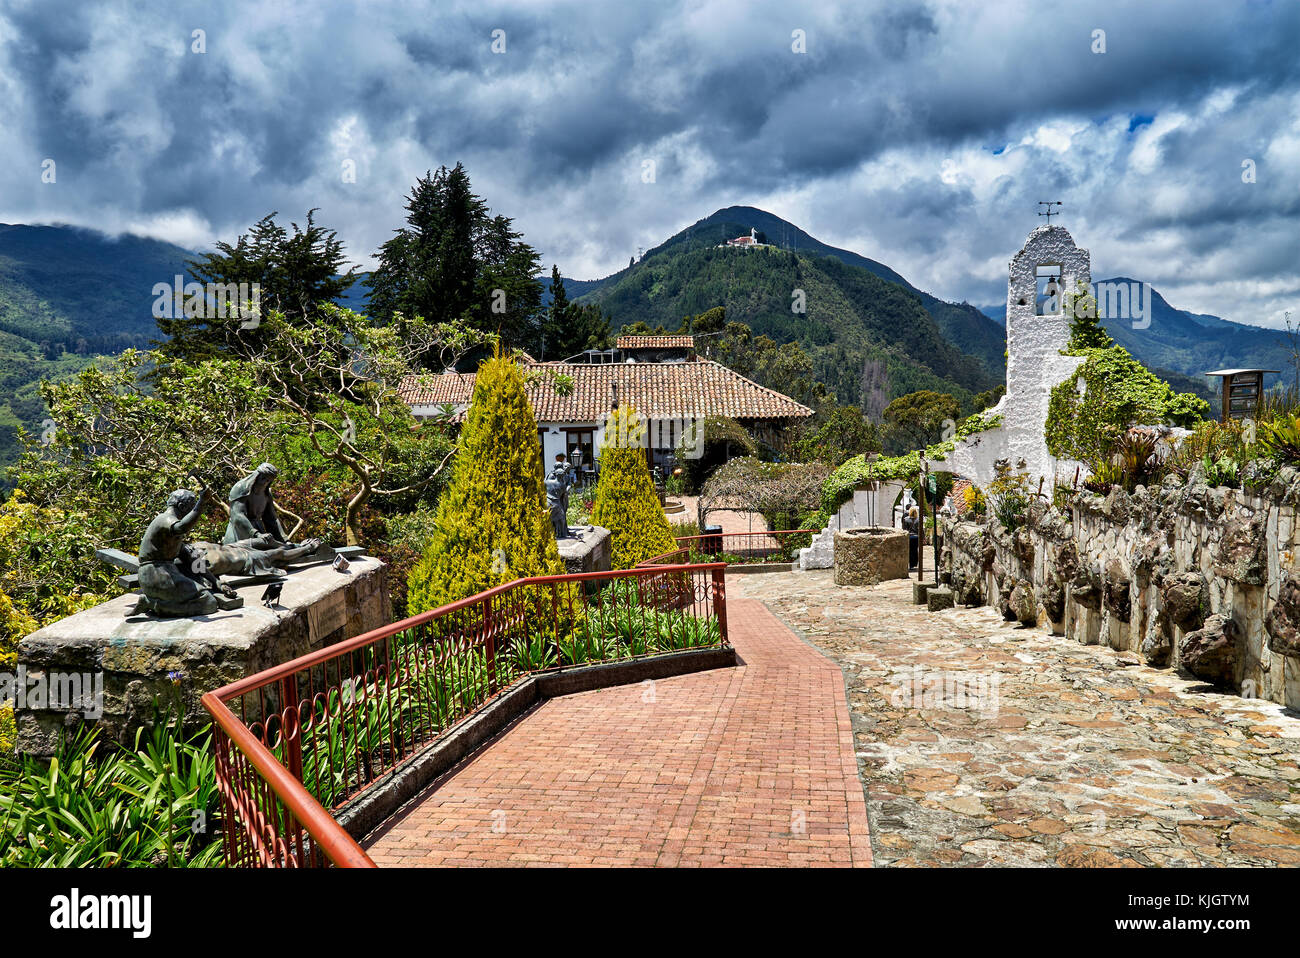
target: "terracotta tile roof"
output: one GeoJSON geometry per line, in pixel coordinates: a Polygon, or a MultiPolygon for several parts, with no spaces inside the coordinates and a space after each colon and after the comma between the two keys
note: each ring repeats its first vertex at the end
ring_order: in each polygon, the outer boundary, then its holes
{"type": "MultiPolygon", "coordinates": [[[[740,419],[804,418],[813,414],[810,409],[782,394],[761,386],[716,362],[701,360],[680,363],[592,364],[542,363],[530,367],[533,372],[552,371],[572,376],[574,388],[569,396],[558,396],[547,376],[538,376],[526,387],[538,422],[601,422],[609,413],[613,392],[611,388],[616,383],[619,404],[631,404],[638,412],[650,419],[691,418],[717,415],[740,419]]],[[[403,383],[398,395],[411,406],[439,405],[444,403],[467,404],[473,392],[474,374],[449,374],[412,377],[403,383]]]]}
{"type": "Polygon", "coordinates": [[[651,348],[659,349],[666,348],[693,348],[693,336],[689,335],[626,335],[617,337],[616,344],[617,348],[622,349],[651,348]]]}

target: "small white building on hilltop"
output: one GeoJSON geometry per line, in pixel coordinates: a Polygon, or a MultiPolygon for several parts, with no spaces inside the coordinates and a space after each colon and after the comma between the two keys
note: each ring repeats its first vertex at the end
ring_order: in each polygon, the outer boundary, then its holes
{"type": "Polygon", "coordinates": [[[749,235],[727,240],[724,244],[719,244],[719,248],[735,247],[746,248],[756,248],[770,245],[758,241],[756,228],[751,227],[751,231],[749,235]]]}

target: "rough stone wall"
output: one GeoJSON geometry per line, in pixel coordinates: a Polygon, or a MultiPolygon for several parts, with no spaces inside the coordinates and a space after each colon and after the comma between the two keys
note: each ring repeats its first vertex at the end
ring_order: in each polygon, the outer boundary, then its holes
{"type": "Polygon", "coordinates": [[[1070,640],[1137,652],[1147,664],[1184,670],[1224,689],[1300,708],[1300,530],[1297,523],[1300,473],[1284,468],[1269,486],[1251,492],[1206,486],[1195,472],[1187,485],[1172,477],[1160,488],[1127,494],[1117,488],[1104,498],[1084,491],[1071,496],[1064,513],[1040,500],[1030,507],[1027,524],[1011,535],[995,523],[944,522],[940,568],[960,604],[997,606],[1008,619],[1048,628],[1070,640]]]}
{"type": "Polygon", "coordinates": [[[21,640],[18,665],[24,676],[38,683],[53,675],[92,675],[102,689],[102,714],[45,703],[15,708],[19,750],[44,756],[53,752],[64,729],[84,721],[96,722],[109,737],[128,742],[135,729],[152,721],[154,708],[180,710],[191,728],[211,721],[200,701],[203,694],[238,679],[381,626],[392,620],[384,564],[375,558],[354,558],[347,573],[339,573],[326,564],[292,572],[274,610],[260,604],[265,583],[236,587],[245,602],[243,609],[186,619],[125,618],[124,612],[139,597],[127,594],[49,625],[21,640]]]}

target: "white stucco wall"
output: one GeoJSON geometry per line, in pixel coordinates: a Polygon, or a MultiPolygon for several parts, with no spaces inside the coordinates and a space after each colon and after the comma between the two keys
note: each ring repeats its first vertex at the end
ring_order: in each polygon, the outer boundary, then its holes
{"type": "Polygon", "coordinates": [[[1077,247],[1065,228],[1041,226],[1033,231],[1009,265],[1007,316],[1008,355],[1006,393],[994,411],[1003,418],[999,427],[961,440],[942,466],[985,486],[994,476],[993,463],[1006,458],[1016,469],[1022,459],[1034,485],[1040,476],[1049,490],[1058,471],[1066,484],[1072,480],[1076,463],[1055,460],[1047,450],[1044,433],[1051,388],[1074,376],[1083,358],[1059,354],[1070,338],[1070,320],[1063,310],[1054,316],[1036,315],[1037,271],[1039,266],[1060,265],[1062,293],[1073,293],[1078,282],[1090,283],[1090,257],[1087,250],[1077,247]]]}

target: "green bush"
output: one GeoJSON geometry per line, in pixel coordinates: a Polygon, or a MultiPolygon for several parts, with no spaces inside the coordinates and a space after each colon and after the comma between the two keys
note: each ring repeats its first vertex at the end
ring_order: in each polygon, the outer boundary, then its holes
{"type": "Polygon", "coordinates": [[[458,444],[457,456],[449,486],[440,499],[422,558],[408,575],[408,613],[414,615],[521,577],[562,574],[564,569],[558,553],[544,494],[540,445],[534,416],[524,390],[524,374],[513,361],[498,354],[480,365],[467,419],[458,444]]]}
{"type": "Polygon", "coordinates": [[[631,568],[641,561],[673,550],[677,544],[653,486],[641,444],[645,423],[631,407],[624,406],[612,411],[606,424],[600,457],[601,469],[591,521],[611,531],[613,567],[617,569],[631,568]]]}
{"type": "Polygon", "coordinates": [[[1208,402],[1190,393],[1175,393],[1171,386],[1149,371],[1120,346],[1074,349],[1068,354],[1086,357],[1076,374],[1051,390],[1045,430],[1046,443],[1051,455],[1089,463],[1111,456],[1113,443],[1133,425],[1172,425],[1192,428],[1209,410],[1208,402]],[[1078,384],[1080,377],[1085,381],[1082,394],[1078,384]]]}
{"type": "Polygon", "coordinates": [[[209,867],[222,864],[222,844],[216,840],[220,804],[215,782],[215,764],[209,728],[188,736],[177,732],[173,723],[157,720],[151,729],[138,729],[131,749],[102,741],[98,729],[86,726],[64,739],[56,755],[48,762],[26,756],[11,761],[0,758],[0,867],[124,867],[161,866],[209,867]]]}

